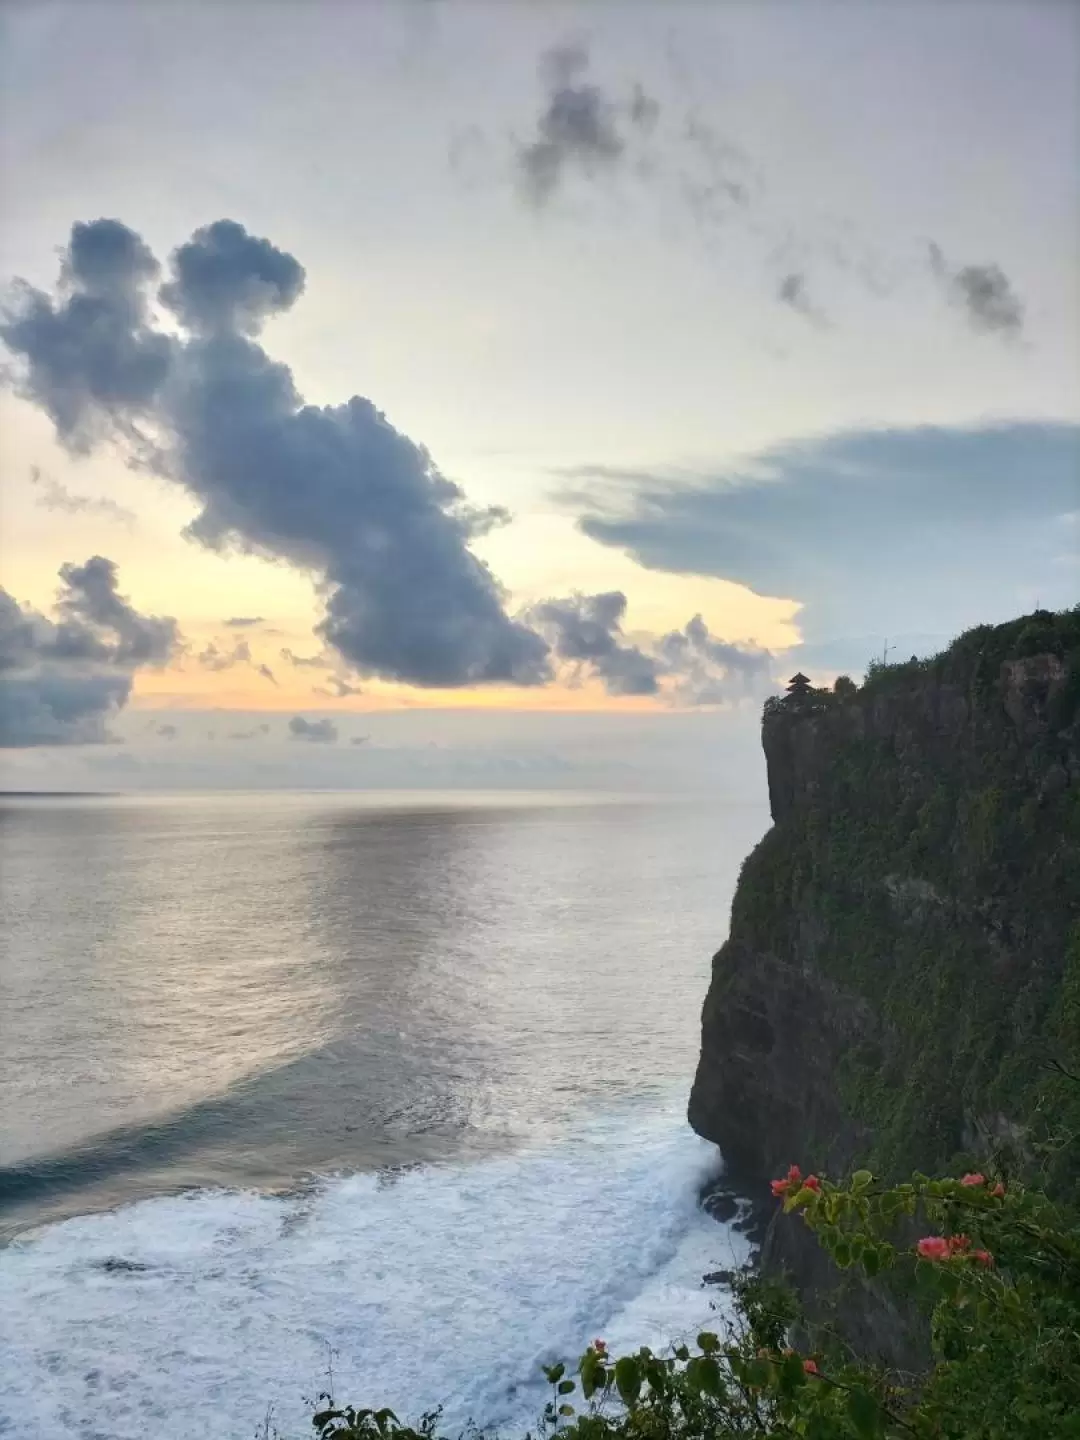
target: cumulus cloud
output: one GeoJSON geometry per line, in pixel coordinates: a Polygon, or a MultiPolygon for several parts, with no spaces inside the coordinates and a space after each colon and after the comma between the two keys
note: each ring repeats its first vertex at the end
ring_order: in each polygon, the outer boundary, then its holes
{"type": "Polygon", "coordinates": [[[590,595],[576,594],[565,599],[544,601],[532,609],[529,618],[550,637],[554,655],[569,664],[572,680],[595,674],[612,695],[653,695],[659,689],[657,663],[634,644],[623,643],[622,624],[627,605],[626,595],[615,591],[590,595]]]}
{"type": "Polygon", "coordinates": [[[293,716],[289,722],[290,738],[315,743],[336,743],[338,739],[338,730],[333,721],[327,718],[311,721],[301,716],[293,716]]]}
{"type": "Polygon", "coordinates": [[[674,678],[672,697],[676,703],[693,706],[715,705],[750,695],[758,695],[772,688],[772,655],[767,650],[754,646],[741,646],[712,637],[701,615],[696,615],[679,631],[672,631],[661,638],[657,645],[658,658],[666,673],[674,678]]]}
{"type": "Polygon", "coordinates": [[[638,636],[638,643],[628,642],[622,629],[628,602],[623,593],[617,591],[545,601],[533,608],[531,616],[551,640],[554,655],[567,664],[571,684],[590,677],[598,679],[612,696],[663,694],[673,704],[687,706],[718,705],[771,689],[771,654],[762,648],[724,642],[712,636],[700,615],[694,617],[681,629],[659,636],[638,636]]]}
{"type": "Polygon", "coordinates": [[[71,492],[68,488],[50,477],[44,476],[38,466],[32,466],[30,474],[31,481],[37,489],[36,503],[46,510],[71,514],[95,515],[117,521],[130,528],[136,520],[135,512],[106,497],[88,497],[71,492]]]}
{"type": "Polygon", "coordinates": [[[18,362],[19,391],[51,417],[60,440],[73,451],[86,451],[110,437],[133,445],[139,463],[184,487],[202,508],[186,533],[216,551],[234,549],[281,559],[311,574],[326,605],[319,636],[358,671],[418,685],[448,687],[499,682],[534,686],[550,678],[547,647],[541,635],[508,616],[499,584],[469,546],[505,513],[469,507],[459,486],[441,474],[427,451],[396,430],[370,400],[356,395],[340,406],[306,405],[287,366],[271,359],[255,337],[267,318],[288,308],[303,290],[303,270],[295,259],[230,220],[203,227],[171,256],[169,275],[156,293],[183,328],[177,335],[156,326],[152,301],[160,266],[140,237],[118,221],[105,219],[73,227],[54,296],[26,284],[17,286],[0,324],[0,335],[18,362]]]}
{"type": "Polygon", "coordinates": [[[19,391],[48,415],[66,446],[76,452],[87,452],[108,433],[137,434],[136,423],[154,407],[169,371],[173,345],[169,337],[151,327],[148,288],[160,266],[140,237],[115,219],[74,224],[63,258],[55,299],[24,283],[17,283],[11,302],[0,317],[0,337],[13,354],[26,360],[19,391]]]}
{"type": "Polygon", "coordinates": [[[575,170],[591,178],[617,167],[627,150],[626,131],[652,129],[659,115],[659,104],[637,83],[626,101],[614,100],[603,88],[585,79],[591,61],[586,47],[579,43],[566,43],[547,50],[540,60],[540,74],[544,87],[544,103],[536,123],[536,135],[516,150],[518,170],[525,192],[534,203],[542,204],[556,191],[568,171],[575,170]]]}
{"type": "Polygon", "coordinates": [[[929,246],[929,262],[932,271],[945,287],[951,301],[964,311],[972,329],[1013,339],[1021,333],[1024,320],[1024,305],[1005,272],[995,263],[971,264],[956,268],[949,266],[940,247],[933,242],[929,246]]]}
{"type": "Polygon", "coordinates": [[[587,490],[564,491],[563,502],[577,510],[582,531],[600,543],[618,548],[651,570],[722,577],[764,594],[801,601],[799,623],[805,638],[816,643],[872,633],[951,632],[1030,607],[1034,595],[1052,609],[1075,603],[1080,563],[1058,564],[1063,517],[1077,509],[1080,425],[1032,423],[965,428],[854,431],[772,449],[692,478],[587,468],[587,490]]]}
{"type": "Polygon", "coordinates": [[[99,743],[109,739],[108,723],[129,699],[134,673],[141,666],[166,664],[180,642],[175,620],[141,615],[118,593],[115,563],[97,555],[82,565],[66,564],[60,568],[61,585],[55,606],[55,620],[22,606],[0,587],[0,748],[99,743]]]}

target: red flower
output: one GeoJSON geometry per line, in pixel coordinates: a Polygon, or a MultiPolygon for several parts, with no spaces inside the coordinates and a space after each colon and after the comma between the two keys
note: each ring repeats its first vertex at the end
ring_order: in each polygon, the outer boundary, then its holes
{"type": "Polygon", "coordinates": [[[963,1186],[970,1187],[980,1186],[985,1184],[985,1175],[975,1172],[969,1172],[962,1177],[960,1182],[963,1186]]]}
{"type": "Polygon", "coordinates": [[[602,1354],[606,1352],[606,1342],[598,1338],[593,1341],[593,1348],[597,1353],[602,1354]]]}
{"type": "Polygon", "coordinates": [[[990,1267],[994,1265],[994,1258],[991,1253],[984,1249],[977,1249],[971,1252],[971,1258],[980,1264],[986,1267],[990,1267]]]}
{"type": "Polygon", "coordinates": [[[820,1181],[816,1175],[811,1174],[802,1182],[804,1187],[815,1192],[820,1192],[821,1186],[820,1181]]]}
{"type": "Polygon", "coordinates": [[[779,1179],[775,1179],[770,1182],[771,1191],[774,1197],[779,1197],[786,1194],[790,1185],[790,1181],[779,1179]]]}
{"type": "Polygon", "coordinates": [[[802,1173],[800,1167],[793,1163],[789,1168],[787,1175],[787,1180],[794,1185],[798,1185],[802,1179],[802,1173]]]}
{"type": "Polygon", "coordinates": [[[964,1252],[970,1247],[970,1238],[962,1233],[948,1238],[949,1253],[964,1252]]]}
{"type": "Polygon", "coordinates": [[[809,1375],[819,1375],[819,1370],[817,1364],[813,1359],[808,1358],[803,1361],[803,1368],[805,1373],[809,1375]]]}
{"type": "Polygon", "coordinates": [[[917,1252],[921,1258],[937,1261],[948,1258],[951,1251],[950,1243],[946,1238],[939,1236],[928,1236],[919,1240],[917,1246],[917,1252]]]}
{"type": "Polygon", "coordinates": [[[1005,1196],[1005,1185],[999,1180],[993,1187],[989,1193],[995,1197],[1002,1198],[1005,1196]]]}

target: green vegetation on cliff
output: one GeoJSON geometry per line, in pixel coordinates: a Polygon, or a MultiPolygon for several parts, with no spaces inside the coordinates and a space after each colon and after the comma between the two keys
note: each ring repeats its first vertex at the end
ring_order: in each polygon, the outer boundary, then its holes
{"type": "Polygon", "coordinates": [[[971,630],[934,659],[872,668],[865,684],[769,702],[762,725],[775,823],[745,864],[733,907],[730,939],[717,956],[703,1020],[702,1056],[691,1102],[691,1122],[751,1177],[766,1176],[790,1153],[835,1171],[866,1163],[885,1175],[989,1162],[1036,1179],[1069,1205],[1080,1201],[1080,1087],[1067,1076],[1080,1074],[1080,609],[971,630]]]}

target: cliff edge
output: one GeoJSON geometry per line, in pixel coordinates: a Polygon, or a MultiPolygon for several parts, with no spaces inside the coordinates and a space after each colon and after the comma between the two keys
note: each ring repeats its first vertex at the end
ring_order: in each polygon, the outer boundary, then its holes
{"type": "MultiPolygon", "coordinates": [[[[859,1164],[888,1176],[986,1161],[1034,1172],[1061,1199],[1080,1207],[1077,1149],[1058,1142],[1080,1131],[1080,1047],[1080,609],[973,629],[932,660],[872,668],[863,687],[841,680],[833,692],[809,689],[766,703],[762,730],[774,824],[745,863],[733,903],[730,937],[716,956],[703,1013],[701,1054],[688,1108],[692,1127],[720,1147],[733,1174],[752,1190],[794,1162],[835,1175],[859,1164]]],[[[785,1264],[805,1286],[814,1284],[813,1263],[795,1227],[779,1224],[766,1242],[765,1263],[785,1264]]]]}

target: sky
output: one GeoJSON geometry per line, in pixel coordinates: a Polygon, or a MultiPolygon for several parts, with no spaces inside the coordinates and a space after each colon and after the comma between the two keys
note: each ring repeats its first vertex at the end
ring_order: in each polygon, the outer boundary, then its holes
{"type": "Polygon", "coordinates": [[[797,667],[820,679],[862,671],[871,655],[933,652],[964,627],[1080,599],[1080,10],[1066,3],[588,4],[506,3],[104,4],[2,6],[2,179],[6,219],[0,235],[0,784],[107,788],[225,784],[519,783],[669,784],[706,766],[739,789],[763,697],[797,667]]]}

